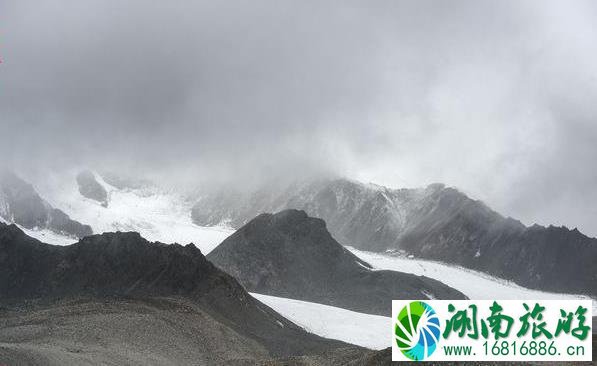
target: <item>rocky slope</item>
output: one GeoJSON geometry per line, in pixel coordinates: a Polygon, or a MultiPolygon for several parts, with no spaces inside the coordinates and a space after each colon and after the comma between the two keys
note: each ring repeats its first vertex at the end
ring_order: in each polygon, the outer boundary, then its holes
{"type": "Polygon", "coordinates": [[[251,221],[225,240],[208,255],[209,260],[238,279],[250,291],[277,296],[321,303],[373,314],[387,315],[391,313],[391,299],[416,299],[423,298],[460,299],[464,297],[461,293],[429,278],[391,271],[373,271],[367,263],[359,259],[334,240],[327,230],[324,220],[308,217],[304,211],[288,210],[275,214],[262,214],[251,221]]]}
{"type": "Polygon", "coordinates": [[[80,238],[92,234],[92,230],[90,226],[82,224],[72,219],[62,211],[53,207],[43,199],[39,195],[31,185],[23,180],[13,173],[8,171],[0,171],[0,216],[4,221],[15,223],[29,229],[48,229],[58,234],[80,238]]]}
{"type": "Polygon", "coordinates": [[[71,246],[51,246],[28,237],[14,225],[0,224],[0,304],[4,309],[0,313],[0,362],[8,360],[18,364],[80,364],[85,363],[132,364],[217,364],[235,360],[293,356],[318,353],[349,346],[341,342],[324,339],[308,333],[250,296],[237,281],[211,264],[193,245],[150,243],[135,233],[109,233],[87,237],[71,246]]]}
{"type": "Polygon", "coordinates": [[[526,287],[551,291],[597,295],[597,239],[587,237],[578,231],[560,227],[525,226],[518,221],[502,216],[479,201],[473,200],[455,189],[436,183],[423,189],[392,189],[340,179],[314,181],[282,187],[268,187],[246,194],[227,192],[205,194],[193,208],[192,215],[194,222],[201,225],[211,225],[224,222],[238,228],[260,213],[275,212],[289,208],[305,210],[308,214],[325,220],[331,233],[340,243],[371,251],[401,250],[419,257],[460,265],[507,279],[526,287]]]}
{"type": "Polygon", "coordinates": [[[77,182],[79,191],[81,195],[85,197],[99,202],[102,206],[107,207],[108,205],[108,195],[106,191],[102,185],[97,181],[94,173],[88,170],[84,170],[79,173],[76,177],[77,182]]]}

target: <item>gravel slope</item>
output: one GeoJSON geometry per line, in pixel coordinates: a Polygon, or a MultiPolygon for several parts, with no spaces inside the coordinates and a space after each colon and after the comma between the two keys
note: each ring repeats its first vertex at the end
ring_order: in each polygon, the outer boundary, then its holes
{"type": "Polygon", "coordinates": [[[249,295],[237,281],[211,264],[194,245],[150,243],[136,233],[109,233],[87,237],[71,246],[52,246],[28,237],[14,225],[0,224],[0,348],[0,364],[84,364],[88,361],[94,364],[197,364],[220,364],[223,360],[286,357],[317,353],[350,346],[339,341],[325,339],[307,332],[249,295]]]}

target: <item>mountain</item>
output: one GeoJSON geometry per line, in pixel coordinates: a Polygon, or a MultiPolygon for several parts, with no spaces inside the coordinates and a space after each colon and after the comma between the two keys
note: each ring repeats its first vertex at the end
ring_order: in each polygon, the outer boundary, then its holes
{"type": "Polygon", "coordinates": [[[249,193],[223,191],[204,194],[193,208],[192,217],[197,225],[210,225],[225,223],[238,228],[260,213],[275,212],[290,208],[304,210],[308,215],[325,219],[331,233],[340,243],[369,251],[402,251],[421,258],[436,260],[485,272],[531,288],[551,291],[597,295],[597,239],[587,237],[578,231],[560,227],[526,226],[511,218],[507,218],[492,210],[480,201],[472,199],[455,189],[437,183],[421,189],[393,189],[341,179],[333,179],[296,183],[283,187],[267,186],[249,193]]]}
{"type": "Polygon", "coordinates": [[[48,202],[41,198],[32,185],[26,182],[13,173],[8,171],[0,171],[0,216],[4,221],[15,223],[27,229],[47,229],[59,234],[80,238],[92,234],[92,230],[90,226],[82,224],[80,222],[73,220],[64,212],[51,206],[48,202]]]}
{"type": "MultiPolygon", "coordinates": [[[[122,178],[115,174],[91,172],[94,179],[102,188],[108,198],[108,205],[103,205],[98,201],[82,196],[77,179],[82,170],[78,167],[46,175],[39,175],[34,181],[35,186],[41,196],[55,207],[61,209],[72,218],[90,225],[94,233],[121,231],[133,231],[150,241],[187,243],[192,242],[205,254],[234,231],[228,227],[199,227],[191,221],[190,213],[193,202],[171,187],[163,187],[149,181],[132,178],[122,178]]],[[[34,232],[25,231],[27,234],[47,243],[54,244],[71,244],[76,241],[57,237],[41,236],[34,232]]]]}
{"type": "Polygon", "coordinates": [[[165,244],[148,242],[136,233],[111,233],[89,236],[70,246],[52,246],[28,237],[15,225],[0,224],[0,304],[3,310],[0,314],[0,361],[11,360],[16,364],[221,364],[226,361],[247,359],[251,360],[314,354],[349,347],[346,343],[324,339],[306,332],[249,295],[237,281],[211,264],[194,245],[165,244]]]}
{"type": "Polygon", "coordinates": [[[373,271],[370,265],[352,254],[332,238],[323,220],[310,217],[303,211],[287,210],[276,214],[262,214],[252,220],[224,241],[206,256],[210,261],[239,280],[242,285],[250,291],[277,296],[315,302],[373,314],[387,315],[391,313],[391,299],[417,299],[422,298],[461,299],[466,298],[461,293],[437,281],[421,276],[390,271],[373,271]]]}
{"type": "Polygon", "coordinates": [[[94,173],[88,170],[84,170],[77,174],[76,179],[78,186],[80,194],[85,197],[99,202],[102,206],[107,207],[108,205],[108,195],[106,191],[102,185],[96,180],[94,173]]]}

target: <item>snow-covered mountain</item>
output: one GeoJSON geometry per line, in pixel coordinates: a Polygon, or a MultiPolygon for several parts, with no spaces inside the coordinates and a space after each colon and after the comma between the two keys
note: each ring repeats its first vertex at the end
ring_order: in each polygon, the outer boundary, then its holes
{"type": "MultiPolygon", "coordinates": [[[[146,181],[123,179],[117,176],[92,172],[93,178],[106,192],[107,208],[99,201],[82,195],[77,178],[81,169],[45,177],[40,180],[31,180],[40,197],[49,205],[62,210],[72,218],[91,225],[94,232],[120,231],[136,231],[153,241],[188,243],[193,241],[206,255],[234,231],[231,227],[244,222],[241,218],[262,211],[277,211],[288,204],[284,197],[293,197],[292,202],[302,203],[322,216],[326,215],[333,219],[326,224],[329,230],[345,236],[341,244],[354,243],[349,237],[362,232],[361,247],[366,246],[367,234],[372,238],[383,238],[382,232],[391,239],[392,225],[397,229],[407,227],[414,207],[422,207],[424,202],[433,202],[433,192],[441,192],[449,188],[436,185],[416,190],[395,190],[343,180],[312,182],[292,185],[281,189],[274,187],[262,190],[257,194],[250,196],[223,192],[218,200],[212,202],[212,209],[205,211],[209,218],[205,223],[221,225],[213,227],[204,227],[192,222],[190,216],[194,201],[174,191],[158,188],[146,181]],[[380,230],[369,230],[382,223],[380,230]],[[351,219],[348,225],[342,223],[345,218],[351,219]],[[366,212],[372,213],[368,220],[366,212]],[[382,225],[387,221],[393,224],[382,225]]],[[[474,299],[485,298],[579,298],[579,296],[534,291],[483,273],[460,267],[408,256],[398,250],[387,254],[384,247],[372,247],[377,253],[349,248],[360,259],[372,265],[373,270],[384,269],[421,275],[438,280],[474,299]]],[[[261,301],[295,323],[316,334],[374,348],[383,347],[384,317],[285,298],[253,294],[261,301]]],[[[74,242],[73,238],[38,228],[38,230],[28,229],[26,233],[45,242],[67,244],[74,242]]],[[[194,214],[198,213],[209,205],[195,206],[194,214]]],[[[216,196],[208,195],[201,200],[204,204],[216,196]]]]}
{"type": "Polygon", "coordinates": [[[0,171],[0,219],[6,223],[14,223],[34,236],[52,238],[60,240],[73,242],[77,239],[92,234],[92,228],[72,219],[63,211],[54,207],[39,195],[33,186],[12,172],[8,171],[0,171]]]}
{"type": "Polygon", "coordinates": [[[587,237],[578,231],[560,227],[526,226],[514,219],[504,217],[481,202],[470,198],[455,189],[437,183],[421,189],[394,189],[342,179],[332,179],[297,183],[284,186],[266,186],[248,193],[223,190],[202,195],[192,210],[193,221],[199,225],[215,225],[223,223],[238,228],[260,213],[275,212],[290,208],[305,210],[309,215],[324,219],[329,230],[340,243],[364,250],[380,252],[388,251],[403,251],[417,257],[440,261],[470,268],[510,280],[527,287],[559,292],[597,294],[597,239],[587,237]]]}
{"type": "MultiPolygon", "coordinates": [[[[111,174],[93,172],[94,178],[106,191],[108,207],[103,207],[101,202],[85,197],[80,193],[77,178],[82,169],[75,169],[37,179],[27,178],[34,186],[39,198],[48,205],[62,211],[73,219],[90,225],[96,233],[116,231],[136,231],[152,241],[188,243],[194,242],[206,255],[234,231],[232,227],[240,224],[257,212],[274,212],[289,205],[304,209],[313,215],[325,218],[328,229],[341,244],[350,245],[359,250],[368,250],[383,253],[389,248],[392,253],[403,253],[469,268],[513,281],[525,287],[570,293],[587,293],[577,284],[582,284],[583,271],[591,270],[595,265],[588,266],[582,262],[597,262],[595,255],[585,250],[572,250],[564,255],[555,255],[548,250],[538,256],[528,252],[537,245],[549,245],[548,241],[540,240],[520,251],[521,259],[517,259],[516,242],[504,247],[504,255],[494,259],[488,253],[500,250],[499,243],[508,238],[518,238],[541,234],[562,242],[551,247],[569,248],[587,241],[594,242],[576,231],[559,228],[525,227],[512,219],[504,218],[492,211],[480,202],[471,200],[454,189],[434,185],[421,189],[393,189],[341,179],[299,183],[281,187],[266,187],[249,195],[224,191],[219,194],[206,195],[193,207],[194,201],[172,190],[158,188],[147,181],[136,179],[127,179],[111,174]],[[537,273],[551,263],[560,261],[580,263],[579,269],[572,275],[562,270],[562,282],[567,281],[566,285],[558,288],[533,285],[502,273],[518,266],[523,273],[537,273]],[[448,227],[455,224],[460,227],[460,232],[485,232],[489,235],[471,235],[460,241],[456,235],[443,237],[444,250],[434,242],[434,236],[449,232],[448,227]],[[409,247],[406,233],[427,232],[430,239],[427,245],[409,247]],[[448,254],[442,258],[430,249],[438,247],[446,252],[461,250],[468,262],[464,264],[448,254]],[[438,220],[436,226],[431,225],[433,212],[439,216],[440,211],[452,220],[438,220]],[[577,236],[582,239],[567,245],[568,236],[577,236]],[[487,230],[487,221],[495,220],[491,230],[487,230]],[[564,233],[564,238],[559,238],[549,232],[564,233]],[[515,233],[507,236],[505,227],[515,233]],[[486,239],[493,236],[499,239],[493,242],[486,239]],[[509,256],[513,259],[508,262],[503,259],[509,256]],[[190,220],[191,209],[195,223],[190,220]],[[514,267],[516,261],[523,263],[514,267]]],[[[20,226],[29,235],[52,244],[69,244],[77,241],[71,236],[57,233],[45,228],[28,229],[20,226]]],[[[441,276],[428,271],[427,276],[443,281],[441,276]]],[[[470,296],[467,288],[449,284],[470,296]]],[[[0,220],[12,222],[11,216],[8,221],[0,214],[0,220]]]]}
{"type": "MultiPolygon", "coordinates": [[[[110,174],[101,174],[86,170],[75,169],[51,175],[35,182],[36,187],[44,198],[53,205],[59,208],[75,219],[89,224],[95,233],[122,231],[136,231],[149,240],[167,243],[193,243],[206,254],[230,234],[232,229],[222,226],[202,227],[192,223],[190,213],[193,202],[177,192],[159,187],[146,181],[136,181],[119,178],[110,174]]],[[[62,241],[54,241],[50,240],[44,241],[56,244],[69,244],[62,241]]]]}

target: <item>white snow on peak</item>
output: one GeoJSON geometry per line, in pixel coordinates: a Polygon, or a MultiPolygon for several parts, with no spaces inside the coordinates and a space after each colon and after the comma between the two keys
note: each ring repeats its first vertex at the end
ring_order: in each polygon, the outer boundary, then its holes
{"type": "Polygon", "coordinates": [[[8,222],[9,210],[8,204],[0,189],[0,221],[6,223],[8,222]]]}
{"type": "Polygon", "coordinates": [[[147,187],[135,189],[119,189],[112,186],[103,180],[99,174],[94,173],[99,184],[103,186],[108,194],[108,206],[104,207],[98,202],[84,197],[79,193],[76,178],[78,171],[74,170],[59,175],[48,177],[44,183],[35,185],[41,196],[53,206],[62,210],[74,220],[90,225],[96,234],[105,232],[122,231],[135,231],[148,240],[166,243],[172,243],[176,242],[181,244],[194,243],[204,254],[208,253],[234,231],[230,228],[222,226],[214,227],[201,227],[192,223],[190,214],[193,203],[182,196],[156,187],[147,187]]]}

